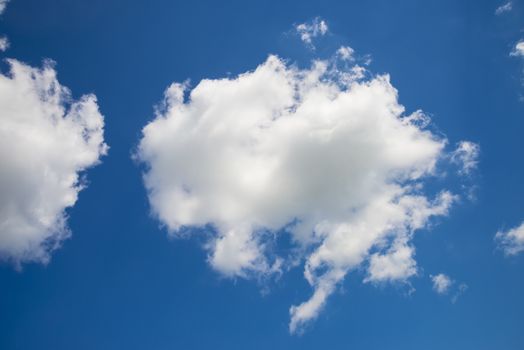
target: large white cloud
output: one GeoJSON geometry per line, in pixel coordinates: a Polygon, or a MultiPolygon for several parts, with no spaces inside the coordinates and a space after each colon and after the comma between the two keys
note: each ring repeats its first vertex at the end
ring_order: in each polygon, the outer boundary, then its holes
{"type": "Polygon", "coordinates": [[[174,236],[186,227],[213,227],[217,235],[209,244],[209,262],[216,270],[229,277],[265,276],[282,270],[298,257],[304,262],[304,275],[314,291],[311,299],[291,307],[290,332],[296,332],[317,316],[327,299],[347,273],[358,267],[367,268],[366,282],[403,281],[417,273],[412,237],[416,230],[424,228],[432,216],[446,215],[456,196],[445,190],[427,195],[423,186],[427,178],[436,174],[438,160],[451,159],[451,154],[445,152],[446,140],[426,129],[430,119],[419,111],[406,115],[388,75],[373,76],[359,65],[338,70],[336,59],[314,62],[310,70],[288,65],[276,56],[271,56],[255,70],[231,79],[203,80],[186,96],[187,86],[175,83],[166,90],[164,103],[158,110],[155,119],[144,128],[136,156],[146,165],[144,179],[153,212],[174,236]],[[288,233],[297,248],[292,257],[277,255],[271,247],[274,236],[288,233]]]}
{"type": "Polygon", "coordinates": [[[73,101],[68,90],[58,83],[55,71],[50,63],[45,63],[43,69],[36,69],[14,60],[9,60],[11,74],[0,74],[0,259],[10,261],[18,265],[27,261],[47,262],[52,251],[60,245],[61,241],[70,235],[66,222],[67,218],[65,209],[74,205],[77,199],[78,193],[84,185],[79,173],[98,163],[100,156],[106,153],[107,148],[103,140],[103,117],[99,112],[95,95],[84,95],[77,101],[73,101]]]}
{"type": "Polygon", "coordinates": [[[516,255],[524,251],[524,221],[518,226],[514,228],[505,231],[501,231],[497,232],[495,236],[495,240],[506,255],[510,256],[512,255],[516,255]]]}

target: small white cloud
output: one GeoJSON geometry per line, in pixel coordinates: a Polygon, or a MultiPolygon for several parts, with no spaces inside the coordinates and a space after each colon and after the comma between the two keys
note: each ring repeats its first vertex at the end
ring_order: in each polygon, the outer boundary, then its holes
{"type": "Polygon", "coordinates": [[[1,37],[0,38],[0,51],[6,51],[9,47],[9,41],[7,37],[3,36],[1,37]]]}
{"type": "Polygon", "coordinates": [[[502,249],[504,251],[505,255],[509,256],[516,255],[524,251],[524,221],[519,226],[511,229],[507,231],[501,231],[497,232],[495,236],[495,240],[501,250],[502,249]]]}
{"type": "Polygon", "coordinates": [[[524,57],[524,40],[520,40],[520,41],[516,43],[514,48],[512,52],[511,51],[510,56],[524,57]]]}
{"type": "Polygon", "coordinates": [[[406,245],[406,239],[402,239],[396,243],[384,254],[374,253],[370,258],[370,263],[368,269],[368,275],[364,282],[405,281],[410,277],[417,273],[417,269],[416,262],[413,257],[414,255],[414,247],[406,245]]]}
{"type": "Polygon", "coordinates": [[[480,147],[478,144],[468,141],[462,141],[458,143],[456,150],[451,154],[451,161],[460,167],[459,174],[463,175],[467,175],[477,168],[478,164],[478,159],[480,152],[480,147]]]}
{"type": "Polygon", "coordinates": [[[500,15],[504,13],[509,12],[512,10],[512,2],[510,1],[500,6],[495,10],[495,14],[498,15],[500,15]]]}
{"type": "Polygon", "coordinates": [[[318,17],[312,20],[312,21],[296,25],[295,28],[296,31],[299,35],[302,41],[312,48],[314,48],[313,41],[314,38],[325,35],[329,31],[327,23],[323,20],[318,17]]]}
{"type": "Polygon", "coordinates": [[[42,69],[36,69],[14,60],[9,60],[10,75],[0,74],[0,180],[0,260],[9,261],[18,266],[25,262],[47,262],[52,251],[60,246],[61,242],[70,235],[67,225],[66,208],[73,206],[77,200],[78,194],[85,184],[80,175],[83,171],[98,163],[100,156],[106,153],[107,147],[103,141],[103,118],[98,109],[96,96],[87,94],[76,101],[72,100],[69,90],[59,84],[55,71],[50,63],[46,63],[42,69]]]}
{"type": "Polygon", "coordinates": [[[354,56],[354,51],[351,47],[347,46],[342,46],[337,50],[337,54],[341,59],[346,61],[350,61],[354,60],[353,54],[354,56]]]}
{"type": "Polygon", "coordinates": [[[1,15],[4,11],[9,0],[0,0],[0,13],[1,15]]]}
{"type": "Polygon", "coordinates": [[[434,276],[430,275],[433,285],[433,290],[437,293],[441,295],[445,295],[446,294],[451,295],[451,302],[456,303],[458,299],[461,295],[465,293],[468,288],[467,284],[463,283],[458,284],[454,281],[447,275],[442,273],[440,273],[434,276]]]}
{"type": "Polygon", "coordinates": [[[442,273],[440,273],[434,276],[430,276],[433,284],[433,289],[439,294],[447,294],[453,282],[448,276],[442,273]]]}

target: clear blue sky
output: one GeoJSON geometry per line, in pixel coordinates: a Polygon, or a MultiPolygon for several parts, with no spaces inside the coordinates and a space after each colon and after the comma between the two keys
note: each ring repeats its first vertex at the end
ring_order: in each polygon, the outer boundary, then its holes
{"type": "Polygon", "coordinates": [[[0,21],[0,32],[8,36],[11,47],[1,55],[39,68],[47,57],[55,61],[60,83],[71,89],[74,98],[94,92],[105,121],[105,142],[111,147],[101,164],[87,171],[88,185],[73,208],[67,210],[72,237],[56,250],[48,264],[28,263],[19,272],[9,263],[0,264],[0,349],[444,349],[524,349],[524,254],[507,257],[494,244],[495,232],[518,226],[524,218],[524,113],[523,58],[509,55],[518,41],[524,38],[524,2],[514,1],[510,12],[495,16],[499,1],[254,1],[22,0],[10,1],[0,21]],[[219,78],[251,71],[273,53],[305,68],[313,58],[329,56],[340,45],[350,45],[359,55],[371,54],[370,70],[377,74],[388,73],[407,111],[423,110],[431,116],[436,132],[445,134],[451,146],[463,139],[480,144],[479,166],[465,184],[475,188],[475,200],[462,200],[453,206],[448,216],[439,218],[413,238],[419,275],[409,278],[410,285],[361,283],[366,274],[359,269],[347,275],[315,321],[300,335],[289,335],[289,307],[310,298],[311,288],[303,278],[303,265],[298,265],[275,280],[259,283],[253,279],[225,278],[208,264],[204,234],[195,233],[186,239],[171,239],[152,214],[139,165],[131,157],[141,138],[141,129],[154,118],[154,108],[161,100],[165,89],[173,82],[191,81],[192,87],[204,78],[219,78]],[[329,35],[317,41],[315,52],[305,46],[293,32],[293,26],[320,16],[329,24],[329,35]],[[467,290],[453,303],[452,296],[435,293],[429,276],[444,272],[458,284],[467,284],[467,290]]]}

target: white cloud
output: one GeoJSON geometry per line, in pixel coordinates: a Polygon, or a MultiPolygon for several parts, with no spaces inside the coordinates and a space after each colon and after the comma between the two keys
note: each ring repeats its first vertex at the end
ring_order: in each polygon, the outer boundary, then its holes
{"type": "Polygon", "coordinates": [[[524,40],[520,40],[520,41],[516,43],[514,48],[512,52],[510,54],[511,56],[524,57],[524,40]]]}
{"type": "Polygon", "coordinates": [[[507,231],[501,231],[497,232],[495,236],[495,240],[499,246],[504,252],[507,256],[515,255],[524,251],[524,221],[519,226],[511,229],[507,231]]]}
{"type": "Polygon", "coordinates": [[[367,282],[391,281],[400,280],[405,280],[417,273],[416,261],[414,259],[414,247],[407,245],[406,240],[404,239],[392,245],[389,251],[384,254],[375,253],[370,256],[370,264],[368,270],[368,277],[364,280],[367,282]]]}
{"type": "Polygon", "coordinates": [[[6,51],[8,49],[9,45],[9,41],[7,37],[3,36],[1,37],[0,38],[0,51],[6,51]]]}
{"type": "Polygon", "coordinates": [[[504,13],[509,12],[512,10],[512,2],[510,1],[500,6],[495,10],[495,14],[498,15],[500,15],[504,13]]]}
{"type": "Polygon", "coordinates": [[[299,35],[302,41],[312,48],[314,48],[313,41],[315,37],[326,35],[329,29],[327,23],[323,20],[318,17],[312,20],[312,21],[296,25],[295,29],[299,35]]]}
{"type": "Polygon", "coordinates": [[[0,159],[2,165],[0,169],[0,259],[10,261],[17,265],[28,261],[47,262],[51,254],[70,233],[67,227],[65,209],[74,205],[77,199],[78,193],[85,185],[79,176],[82,171],[96,164],[107,148],[103,141],[103,117],[99,112],[95,95],[85,95],[77,101],[72,101],[68,90],[59,84],[56,78],[56,73],[50,63],[46,63],[42,69],[36,69],[14,60],[8,60],[11,68],[9,75],[0,74],[0,159]]]}
{"type": "Polygon", "coordinates": [[[460,166],[459,173],[462,175],[467,175],[477,168],[478,164],[478,159],[480,152],[480,147],[478,144],[468,141],[462,141],[458,143],[456,150],[452,152],[451,157],[452,162],[460,166]]]}
{"type": "Polygon", "coordinates": [[[354,49],[348,46],[341,46],[337,51],[337,55],[343,60],[347,61],[351,61],[354,60],[354,56],[353,58],[354,53],[354,49]]]}
{"type": "Polygon", "coordinates": [[[430,275],[433,285],[433,290],[437,293],[443,295],[450,295],[451,302],[454,304],[468,289],[468,285],[464,283],[457,284],[457,282],[451,279],[448,275],[441,273],[434,276],[430,275]]]}
{"type": "Polygon", "coordinates": [[[144,180],[153,212],[173,236],[186,227],[213,227],[217,236],[208,243],[209,261],[212,267],[226,276],[237,277],[267,276],[289,263],[290,257],[277,255],[270,247],[275,235],[289,234],[304,262],[304,276],[313,289],[312,298],[290,308],[290,332],[296,332],[317,316],[330,295],[349,272],[359,267],[367,268],[366,282],[403,281],[417,272],[412,238],[416,230],[426,227],[431,217],[446,215],[456,196],[445,190],[437,194],[426,194],[423,186],[426,179],[436,174],[436,162],[451,158],[444,150],[446,141],[425,128],[430,119],[419,111],[407,115],[387,74],[370,77],[369,72],[355,76],[352,66],[341,72],[329,61],[315,61],[310,69],[303,70],[287,65],[279,58],[271,56],[255,70],[231,79],[203,80],[185,97],[187,86],[175,83],[166,90],[164,104],[158,109],[156,118],[145,127],[137,152],[137,158],[147,165],[144,180]]]}
{"type": "Polygon", "coordinates": [[[0,0],[0,13],[1,15],[4,11],[7,4],[9,0],[0,0]]]}
{"type": "Polygon", "coordinates": [[[450,278],[450,277],[442,273],[438,274],[434,276],[430,276],[433,284],[433,289],[439,294],[444,294],[448,293],[449,290],[453,283],[453,282],[450,278]]]}

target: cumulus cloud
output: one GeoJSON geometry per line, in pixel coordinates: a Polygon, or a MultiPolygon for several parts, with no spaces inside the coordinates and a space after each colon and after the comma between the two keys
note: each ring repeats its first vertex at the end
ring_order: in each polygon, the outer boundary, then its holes
{"type": "Polygon", "coordinates": [[[314,48],[313,41],[315,37],[326,35],[329,29],[327,23],[323,20],[318,17],[311,21],[296,25],[295,29],[298,34],[303,42],[312,48],[314,48]]]}
{"type": "Polygon", "coordinates": [[[495,14],[498,15],[500,15],[504,13],[510,12],[512,9],[512,2],[510,1],[500,6],[495,10],[495,14]]]}
{"type": "Polygon", "coordinates": [[[450,277],[442,273],[440,273],[434,276],[430,276],[433,284],[433,289],[439,294],[444,294],[448,293],[451,286],[452,286],[453,282],[450,278],[450,277]]]}
{"type": "Polygon", "coordinates": [[[9,41],[7,37],[3,36],[1,37],[0,38],[0,51],[6,51],[8,49],[9,45],[9,41]]]}
{"type": "Polygon", "coordinates": [[[42,69],[33,68],[15,60],[9,60],[10,74],[0,74],[0,164],[0,259],[19,265],[24,262],[48,262],[51,253],[70,233],[67,227],[67,216],[65,210],[75,204],[79,192],[85,185],[80,172],[98,163],[100,156],[106,153],[107,148],[103,140],[103,118],[98,109],[96,96],[87,94],[76,101],[72,100],[68,89],[60,85],[51,63],[45,63],[42,69]]]}
{"type": "Polygon", "coordinates": [[[524,251],[524,221],[519,226],[511,229],[507,231],[501,231],[497,232],[495,236],[495,240],[499,247],[508,256],[516,255],[524,251]]]}
{"type": "Polygon", "coordinates": [[[451,159],[445,150],[446,140],[427,129],[430,120],[422,111],[406,113],[387,74],[373,76],[361,66],[357,75],[354,67],[338,68],[332,60],[314,61],[310,69],[300,69],[274,56],[270,57],[255,69],[230,79],[204,79],[190,91],[186,85],[174,83],[166,90],[163,104],[158,108],[156,117],[144,129],[136,156],[145,166],[144,181],[153,213],[173,236],[188,228],[213,228],[215,235],[208,244],[208,260],[213,268],[229,277],[267,276],[286,268],[295,257],[279,256],[272,247],[272,240],[279,235],[290,235],[304,267],[304,276],[314,291],[308,301],[290,307],[290,332],[298,332],[317,316],[329,297],[348,273],[360,267],[366,270],[365,282],[401,282],[417,273],[413,235],[427,226],[432,217],[447,215],[457,196],[445,189],[430,193],[424,190],[424,182],[436,174],[438,162],[451,159]]]}
{"type": "Polygon", "coordinates": [[[477,168],[478,164],[478,159],[480,152],[480,147],[478,144],[468,141],[462,141],[458,143],[456,150],[452,152],[451,157],[452,162],[459,166],[459,173],[462,175],[467,175],[477,168]]]}

